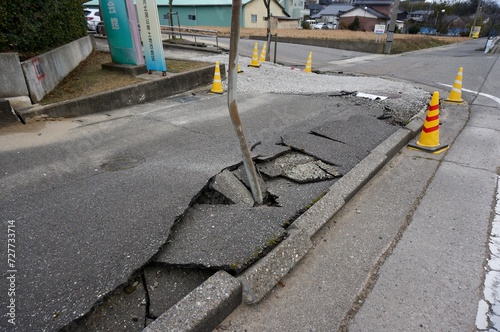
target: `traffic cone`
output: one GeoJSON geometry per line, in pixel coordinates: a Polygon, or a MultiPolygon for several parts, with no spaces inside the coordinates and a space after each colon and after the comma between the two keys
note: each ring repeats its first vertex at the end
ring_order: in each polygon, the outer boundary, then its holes
{"type": "Polygon", "coordinates": [[[311,72],[312,62],[312,52],[310,52],[307,60],[305,69],[303,70],[307,73],[311,73],[312,71],[311,72]]]}
{"type": "Polygon", "coordinates": [[[463,104],[466,102],[461,98],[462,87],[463,67],[460,67],[458,72],[454,83],[452,89],[448,98],[444,100],[444,101],[448,103],[463,104]]]}
{"type": "Polygon", "coordinates": [[[237,73],[243,73],[243,70],[241,68],[239,63],[238,62],[237,69],[237,73]]]}
{"type": "Polygon", "coordinates": [[[210,92],[222,94],[224,91],[222,87],[221,78],[220,72],[219,63],[220,62],[216,61],[214,76],[213,84],[210,92]]]}
{"type": "Polygon", "coordinates": [[[259,68],[260,66],[258,59],[258,44],[256,43],[255,42],[254,47],[252,58],[250,65],[247,66],[251,67],[254,67],[259,68]]]}
{"type": "Polygon", "coordinates": [[[267,43],[264,43],[263,47],[261,52],[259,61],[261,62],[265,62],[266,55],[267,43]]]}
{"type": "Polygon", "coordinates": [[[438,154],[448,149],[450,147],[447,145],[441,145],[439,141],[439,92],[435,91],[432,96],[421,133],[419,140],[414,144],[408,144],[408,147],[412,149],[416,149],[435,154],[438,154]]]}

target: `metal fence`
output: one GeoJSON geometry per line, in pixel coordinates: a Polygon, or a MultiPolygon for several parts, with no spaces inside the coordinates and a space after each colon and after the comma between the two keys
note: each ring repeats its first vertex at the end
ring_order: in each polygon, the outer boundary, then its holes
{"type": "Polygon", "coordinates": [[[215,30],[200,29],[188,27],[174,26],[169,26],[161,25],[161,30],[162,36],[168,36],[168,39],[173,43],[184,41],[188,41],[193,43],[196,47],[202,46],[206,46],[207,42],[215,46],[217,50],[220,50],[219,43],[219,39],[218,32],[215,30]]]}

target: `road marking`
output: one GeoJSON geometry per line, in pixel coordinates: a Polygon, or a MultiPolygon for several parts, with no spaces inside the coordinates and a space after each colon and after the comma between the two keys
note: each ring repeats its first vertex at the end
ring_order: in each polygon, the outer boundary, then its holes
{"type": "MultiPolygon", "coordinates": [[[[478,94],[485,97],[489,98],[495,101],[500,104],[500,98],[487,94],[476,91],[466,89],[462,88],[462,91],[478,94]]],[[[452,87],[452,85],[445,84],[441,83],[437,83],[439,84],[448,87],[452,87]]]]}
{"type": "Polygon", "coordinates": [[[478,309],[476,317],[476,326],[479,331],[486,331],[497,330],[499,326],[499,320],[500,316],[497,310],[499,304],[500,286],[500,229],[500,175],[497,178],[497,188],[495,212],[495,216],[493,221],[489,241],[489,245],[490,253],[486,270],[486,276],[484,282],[484,288],[483,295],[478,304],[478,309]]]}
{"type": "Polygon", "coordinates": [[[370,62],[387,57],[384,55],[367,55],[369,56],[364,56],[356,57],[345,59],[330,61],[327,63],[340,66],[349,66],[357,64],[370,62]]]}
{"type": "Polygon", "coordinates": [[[366,98],[373,100],[384,100],[388,98],[389,97],[383,96],[382,96],[371,94],[359,92],[356,95],[356,96],[366,98]]]}

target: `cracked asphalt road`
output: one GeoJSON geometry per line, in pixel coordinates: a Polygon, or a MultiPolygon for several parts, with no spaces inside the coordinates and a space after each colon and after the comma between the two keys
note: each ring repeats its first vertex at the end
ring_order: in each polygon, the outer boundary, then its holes
{"type": "MultiPolygon", "coordinates": [[[[57,330],[80,318],[112,291],[127,283],[137,270],[145,266],[167,241],[173,224],[180,221],[197,195],[212,177],[224,169],[241,161],[240,152],[227,113],[225,96],[199,93],[187,102],[173,98],[113,111],[109,111],[70,120],[44,122],[26,126],[17,132],[2,134],[0,187],[2,204],[0,214],[2,222],[16,221],[18,244],[18,295],[20,320],[15,330],[57,330]]],[[[308,135],[308,131],[334,121],[346,121],[352,116],[366,116],[377,123],[376,117],[384,112],[379,102],[351,98],[298,94],[242,93],[239,97],[240,112],[250,145],[260,142],[253,154],[263,157],[282,152],[284,147],[274,144],[282,138],[298,149],[310,150],[319,157],[323,149],[317,144],[318,136],[308,135]],[[293,132],[315,138],[311,146],[301,146],[307,142],[300,138],[293,144],[293,132]]],[[[308,203],[319,194],[317,190],[291,190],[277,186],[273,192],[288,192],[290,199],[289,212],[308,203]]],[[[355,165],[361,156],[351,155],[341,163],[355,165]]],[[[379,140],[385,138],[390,132],[376,132],[379,140]]],[[[131,322],[142,324],[142,318],[131,322]]],[[[358,118],[354,127],[362,125],[358,118]]]]}

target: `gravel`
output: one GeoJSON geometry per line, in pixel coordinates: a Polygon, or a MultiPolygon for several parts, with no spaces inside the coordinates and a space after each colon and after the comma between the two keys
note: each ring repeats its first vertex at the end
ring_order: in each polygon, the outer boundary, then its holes
{"type": "MultiPolygon", "coordinates": [[[[365,104],[370,107],[377,106],[381,108],[387,116],[396,124],[404,125],[420,111],[424,110],[430,99],[430,93],[410,83],[392,81],[387,79],[372,77],[308,73],[299,68],[285,66],[268,62],[262,62],[260,68],[248,67],[251,62],[250,58],[240,56],[239,63],[240,67],[244,72],[237,76],[237,88],[239,93],[266,93],[289,94],[314,94],[343,95],[347,98],[352,98],[354,103],[361,105],[365,104]],[[360,92],[389,98],[382,100],[374,100],[362,97],[353,97],[360,92]]],[[[229,58],[228,54],[195,57],[193,60],[212,62],[218,61],[228,67],[229,58]]],[[[224,91],[227,91],[227,79],[222,82],[224,91]]]]}

